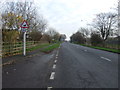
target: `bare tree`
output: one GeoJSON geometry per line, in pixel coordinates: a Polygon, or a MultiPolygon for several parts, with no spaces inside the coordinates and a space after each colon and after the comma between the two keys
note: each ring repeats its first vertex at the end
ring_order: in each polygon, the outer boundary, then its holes
{"type": "Polygon", "coordinates": [[[85,42],[86,41],[84,36],[82,32],[81,34],[79,31],[77,32],[70,37],[71,41],[72,42],[77,43],[84,44],[85,42]]]}
{"type": "Polygon", "coordinates": [[[116,32],[117,36],[120,37],[120,0],[118,2],[118,9],[117,7],[118,15],[118,22],[117,26],[118,28],[116,32]]]}
{"type": "Polygon", "coordinates": [[[53,42],[52,41],[51,37],[47,34],[45,34],[47,33],[43,34],[42,39],[42,41],[47,41],[49,43],[53,42]]]}
{"type": "MultiPolygon", "coordinates": [[[[2,13],[2,19],[3,25],[2,30],[8,30],[6,31],[11,30],[18,30],[16,31],[20,30],[20,26],[23,20],[26,18],[26,19],[28,23],[30,28],[29,29],[27,33],[28,34],[32,32],[33,31],[39,31],[39,33],[41,33],[45,30],[47,26],[47,22],[42,16],[38,14],[36,9],[34,5],[34,3],[30,2],[7,2],[4,7],[5,9],[2,13]]],[[[20,37],[22,36],[22,32],[21,31],[20,37]]],[[[40,36],[41,38],[41,35],[40,36]]]]}
{"type": "Polygon", "coordinates": [[[55,42],[59,41],[60,37],[59,31],[58,33],[54,28],[52,28],[50,27],[48,31],[45,33],[49,35],[53,42],[55,42]]]}
{"type": "Polygon", "coordinates": [[[90,40],[92,45],[94,46],[101,45],[103,41],[102,38],[101,38],[99,33],[95,31],[94,30],[91,34],[91,36],[90,40]]]}
{"type": "Polygon", "coordinates": [[[42,36],[41,32],[37,31],[33,31],[29,33],[29,40],[36,41],[40,41],[42,37],[42,36]]]}
{"type": "Polygon", "coordinates": [[[59,40],[60,41],[65,41],[66,37],[66,35],[65,34],[61,34],[59,40]]]}
{"type": "Polygon", "coordinates": [[[29,29],[32,30],[36,29],[40,31],[41,29],[41,31],[45,30],[45,29],[47,25],[47,21],[42,17],[44,16],[42,16],[37,13],[37,9],[35,7],[33,2],[7,2],[5,5],[4,9],[5,7],[5,9],[2,15],[3,17],[2,16],[3,20],[3,23],[9,23],[13,26],[11,27],[15,26],[13,27],[16,28],[18,30],[20,25],[24,19],[25,17],[30,27],[29,29]],[[8,17],[6,16],[9,15],[8,17]]]}
{"type": "Polygon", "coordinates": [[[113,32],[114,28],[113,30],[114,25],[116,22],[116,18],[117,14],[113,13],[99,13],[101,14],[97,14],[96,17],[95,22],[94,20],[94,25],[93,26],[98,30],[99,30],[100,33],[102,38],[104,41],[107,40],[107,39],[111,32],[113,32]]]}
{"type": "Polygon", "coordinates": [[[50,27],[48,31],[46,33],[52,37],[58,33],[54,28],[50,27]]]}
{"type": "Polygon", "coordinates": [[[57,33],[53,36],[54,40],[59,41],[61,35],[58,33],[57,33]]]}
{"type": "Polygon", "coordinates": [[[83,34],[85,37],[86,39],[87,37],[90,33],[90,31],[86,28],[81,27],[78,31],[82,33],[83,33],[83,34]]]}

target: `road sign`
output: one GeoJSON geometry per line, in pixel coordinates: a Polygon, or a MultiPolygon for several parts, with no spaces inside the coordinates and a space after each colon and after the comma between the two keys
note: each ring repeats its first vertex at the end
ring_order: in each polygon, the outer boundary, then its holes
{"type": "Polygon", "coordinates": [[[22,32],[26,32],[28,30],[26,28],[22,28],[22,32]]]}
{"type": "Polygon", "coordinates": [[[21,25],[21,28],[29,28],[29,27],[26,20],[24,20],[21,25]]]}
{"type": "Polygon", "coordinates": [[[23,55],[26,56],[26,31],[28,27],[29,29],[29,27],[26,20],[24,20],[21,25],[20,27],[21,27],[23,33],[24,31],[23,40],[23,55]]]}

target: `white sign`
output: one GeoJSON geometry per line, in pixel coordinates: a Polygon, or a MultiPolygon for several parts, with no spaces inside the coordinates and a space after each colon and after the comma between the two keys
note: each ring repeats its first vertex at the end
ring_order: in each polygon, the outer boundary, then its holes
{"type": "Polygon", "coordinates": [[[28,30],[26,28],[22,28],[22,32],[26,32],[28,30]]]}
{"type": "Polygon", "coordinates": [[[29,27],[26,20],[25,19],[21,25],[21,28],[29,28],[29,27]]]}

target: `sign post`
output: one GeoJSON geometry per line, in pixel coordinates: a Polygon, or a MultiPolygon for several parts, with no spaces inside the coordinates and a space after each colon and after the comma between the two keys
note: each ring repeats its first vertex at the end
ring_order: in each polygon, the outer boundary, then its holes
{"type": "Polygon", "coordinates": [[[26,32],[28,27],[29,29],[29,27],[26,20],[25,19],[21,25],[22,32],[24,33],[23,38],[23,55],[26,56],[26,32]]]}
{"type": "Polygon", "coordinates": [[[24,36],[23,43],[23,55],[26,56],[26,32],[24,32],[24,36]]]}

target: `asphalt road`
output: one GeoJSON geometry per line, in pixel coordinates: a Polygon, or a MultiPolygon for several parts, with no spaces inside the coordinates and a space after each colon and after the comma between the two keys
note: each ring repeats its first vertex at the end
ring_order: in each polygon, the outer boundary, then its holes
{"type": "MultiPolygon", "coordinates": [[[[47,88],[47,83],[49,79],[50,74],[53,60],[55,59],[53,59],[54,57],[55,51],[51,52],[53,53],[45,54],[40,52],[29,54],[28,56],[24,57],[20,56],[10,57],[13,61],[13,59],[18,61],[17,62],[13,64],[4,66],[2,69],[2,87],[5,88],[47,88]]],[[[7,58],[3,59],[4,60],[7,58]]],[[[8,58],[7,59],[8,61],[8,58]]]]}
{"type": "Polygon", "coordinates": [[[118,86],[118,55],[114,53],[109,52],[95,49],[90,48],[81,46],[74,44],[68,43],[64,43],[61,45],[61,49],[59,50],[58,63],[57,62],[55,73],[56,71],[55,78],[55,79],[52,85],[50,85],[56,88],[64,87],[65,88],[117,88],[118,86]]]}
{"type": "Polygon", "coordinates": [[[39,54],[36,56],[26,59],[19,63],[17,63],[14,65],[3,67],[3,88],[118,88],[118,54],[113,53],[105,51],[94,49],[66,42],[61,44],[60,48],[56,50],[49,54],[41,55],[39,57],[39,54]]]}

